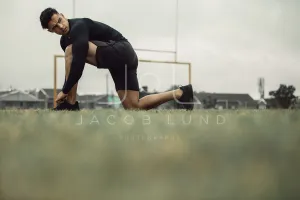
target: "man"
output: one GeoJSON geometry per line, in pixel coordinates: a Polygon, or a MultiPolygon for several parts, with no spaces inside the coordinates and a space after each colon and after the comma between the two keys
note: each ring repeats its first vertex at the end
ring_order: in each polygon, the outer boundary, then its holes
{"type": "Polygon", "coordinates": [[[133,48],[126,38],[119,32],[113,28],[103,23],[86,18],[67,19],[63,14],[59,13],[56,9],[51,8],[47,8],[40,14],[40,20],[42,28],[47,30],[52,33],[55,33],[61,36],[60,44],[65,53],[65,82],[61,91],[56,98],[58,105],[54,110],[79,110],[79,106],[76,97],[78,82],[82,75],[84,68],[86,62],[98,68],[104,68],[109,70],[115,84],[115,88],[124,108],[127,109],[139,109],[147,110],[158,106],[175,98],[182,103],[183,107],[188,110],[193,110],[193,92],[192,85],[183,86],[176,90],[145,96],[139,100],[139,86],[137,76],[138,58],[133,48]]]}

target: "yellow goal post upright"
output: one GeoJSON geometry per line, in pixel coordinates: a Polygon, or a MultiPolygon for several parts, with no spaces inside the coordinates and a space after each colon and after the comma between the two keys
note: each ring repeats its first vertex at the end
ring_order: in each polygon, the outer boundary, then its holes
{"type": "MultiPolygon", "coordinates": [[[[187,66],[188,74],[188,81],[190,85],[191,83],[191,74],[192,66],[190,62],[178,62],[177,59],[177,52],[169,51],[156,50],[140,49],[134,49],[137,51],[158,52],[156,53],[171,53],[175,55],[175,61],[165,61],[155,60],[139,59],[139,63],[149,63],[164,64],[168,64],[183,65],[187,66]]],[[[63,58],[66,56],[62,55],[54,55],[54,78],[53,97],[53,106],[56,107],[56,100],[55,102],[57,95],[57,76],[58,60],[59,58],[63,58]]]]}

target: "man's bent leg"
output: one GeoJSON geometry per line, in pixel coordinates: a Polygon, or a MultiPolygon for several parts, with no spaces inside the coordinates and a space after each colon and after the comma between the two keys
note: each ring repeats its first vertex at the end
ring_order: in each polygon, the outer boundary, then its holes
{"type": "MultiPolygon", "coordinates": [[[[183,95],[185,92],[181,90],[182,88],[175,90],[161,93],[157,94],[148,95],[140,99],[139,98],[139,85],[137,75],[138,59],[134,51],[130,45],[124,44],[129,52],[128,54],[124,53],[124,49],[122,44],[122,48],[118,49],[118,44],[117,42],[115,48],[108,48],[110,54],[112,58],[116,58],[116,62],[122,54],[124,58],[129,64],[124,65],[123,61],[121,59],[120,63],[114,62],[112,63],[116,64],[109,70],[115,83],[115,87],[122,104],[125,109],[129,109],[146,110],[154,108],[168,101],[181,98],[182,96],[186,96],[188,95],[183,95]]],[[[191,96],[190,92],[187,94],[191,96]]]]}
{"type": "Polygon", "coordinates": [[[136,70],[129,67],[129,69],[122,69],[120,66],[120,70],[115,70],[110,70],[112,77],[115,83],[117,92],[122,104],[125,109],[133,109],[146,110],[154,108],[162,104],[171,100],[178,99],[182,96],[183,92],[181,89],[155,94],[148,95],[140,99],[139,98],[139,87],[136,70]],[[124,72],[120,71],[125,70],[124,72]]]}

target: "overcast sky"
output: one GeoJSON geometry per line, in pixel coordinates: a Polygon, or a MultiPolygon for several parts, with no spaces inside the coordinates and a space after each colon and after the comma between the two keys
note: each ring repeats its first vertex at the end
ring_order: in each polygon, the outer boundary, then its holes
{"type": "MultiPolygon", "coordinates": [[[[249,93],[253,98],[258,98],[257,77],[264,77],[266,92],[277,88],[282,83],[294,85],[297,89],[296,94],[300,95],[300,71],[299,20],[300,0],[179,0],[178,41],[178,61],[192,62],[192,83],[196,91],[242,93],[249,93]]],[[[73,10],[73,0],[11,0],[9,1],[0,1],[0,19],[1,25],[0,50],[1,54],[0,65],[0,89],[6,89],[11,85],[16,88],[25,89],[48,87],[53,87],[53,55],[63,53],[59,45],[60,37],[42,30],[39,21],[40,12],[47,7],[55,7],[67,17],[88,17],[108,24],[121,32],[136,48],[166,50],[175,51],[176,0],[112,0],[108,1],[100,0],[75,0],[75,14],[73,10]]],[[[159,65],[148,65],[141,63],[138,71],[141,85],[148,84],[151,89],[163,90],[172,84],[173,66],[159,65]]],[[[105,78],[106,70],[98,70],[92,66],[87,66],[79,86],[79,92],[90,92],[105,93],[105,78]]],[[[137,52],[140,59],[171,60],[175,57],[171,54],[157,54],[141,52],[137,52]]],[[[175,66],[176,84],[188,84],[187,71],[183,66],[175,66]]],[[[58,86],[62,87],[64,72],[63,61],[59,60],[58,86]]],[[[114,88],[110,79],[110,91],[114,88]]]]}

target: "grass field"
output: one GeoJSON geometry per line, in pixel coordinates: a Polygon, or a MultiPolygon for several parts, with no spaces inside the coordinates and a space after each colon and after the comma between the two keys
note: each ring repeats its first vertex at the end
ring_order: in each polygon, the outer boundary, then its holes
{"type": "Polygon", "coordinates": [[[0,111],[0,200],[101,200],[122,200],[202,200],[226,199],[255,200],[281,200],[300,199],[300,112],[279,110],[253,111],[242,110],[238,111],[195,111],[191,112],[170,110],[152,111],[135,111],[113,110],[70,112],[29,111],[0,111]]]}

